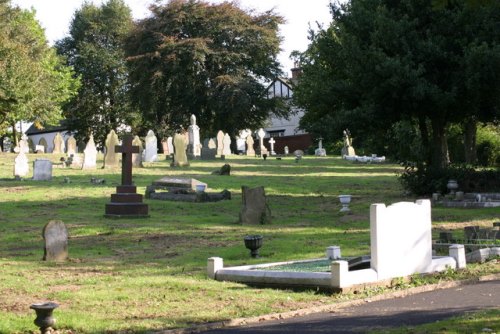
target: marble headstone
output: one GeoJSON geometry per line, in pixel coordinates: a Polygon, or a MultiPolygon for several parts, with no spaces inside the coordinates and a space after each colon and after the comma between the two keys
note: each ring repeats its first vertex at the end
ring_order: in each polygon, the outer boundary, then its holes
{"type": "Polygon", "coordinates": [[[152,130],[149,130],[145,139],[144,161],[145,162],[154,162],[158,161],[158,155],[157,138],[152,130]]]}
{"type": "Polygon", "coordinates": [[[139,153],[133,153],[132,156],[132,166],[135,167],[141,167],[143,166],[142,161],[142,155],[143,149],[142,142],[139,137],[140,136],[135,136],[132,142],[132,146],[136,146],[139,147],[139,153]]]}
{"type": "Polygon", "coordinates": [[[84,160],[83,162],[82,169],[96,169],[97,150],[94,142],[93,135],[91,134],[86,146],[84,150],[84,160]]]}
{"type": "Polygon", "coordinates": [[[174,137],[170,136],[167,139],[167,144],[169,155],[174,153],[173,138],[174,137]]]}
{"type": "Polygon", "coordinates": [[[29,168],[28,159],[25,153],[21,150],[17,157],[15,159],[14,172],[14,176],[17,177],[22,177],[26,176],[29,172],[29,168]]]}
{"type": "Polygon", "coordinates": [[[119,143],[118,137],[114,130],[111,130],[109,134],[107,135],[105,143],[106,147],[106,152],[104,158],[104,168],[115,168],[119,166],[119,160],[120,156],[119,154],[115,152],[115,147],[120,144],[119,143]]]}
{"type": "Polygon", "coordinates": [[[42,181],[51,180],[52,178],[52,163],[50,160],[46,159],[36,159],[33,163],[33,180],[38,180],[42,181]]]}
{"type": "Polygon", "coordinates": [[[43,261],[65,261],[68,257],[68,233],[67,229],[65,225],[62,221],[51,221],[45,225],[42,232],[45,244],[44,247],[44,252],[43,261]]]}
{"type": "Polygon", "coordinates": [[[223,148],[222,155],[228,156],[231,155],[231,139],[228,133],[227,132],[224,136],[223,141],[223,148]]]}
{"type": "Polygon", "coordinates": [[[188,127],[189,143],[188,151],[194,158],[201,156],[200,130],[199,126],[196,123],[196,117],[193,113],[190,118],[191,125],[188,127]]]}

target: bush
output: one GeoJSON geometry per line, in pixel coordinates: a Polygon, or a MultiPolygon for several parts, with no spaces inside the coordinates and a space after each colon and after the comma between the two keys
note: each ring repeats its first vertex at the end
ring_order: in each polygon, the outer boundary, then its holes
{"type": "Polygon", "coordinates": [[[429,195],[435,192],[444,193],[448,193],[447,184],[450,179],[458,180],[459,190],[466,192],[498,192],[500,189],[500,169],[492,170],[477,170],[473,168],[465,166],[451,166],[445,169],[439,169],[439,170],[422,167],[418,168],[413,164],[407,163],[403,172],[398,177],[404,189],[413,194],[418,195],[429,195]]]}

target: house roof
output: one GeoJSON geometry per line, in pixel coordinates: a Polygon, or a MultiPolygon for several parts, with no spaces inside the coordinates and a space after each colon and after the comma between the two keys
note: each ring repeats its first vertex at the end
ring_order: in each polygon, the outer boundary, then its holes
{"type": "Polygon", "coordinates": [[[44,126],[44,128],[40,129],[36,127],[34,123],[30,126],[26,132],[26,135],[30,135],[48,133],[65,131],[69,130],[69,128],[66,120],[60,120],[59,125],[53,126],[44,126]]]}

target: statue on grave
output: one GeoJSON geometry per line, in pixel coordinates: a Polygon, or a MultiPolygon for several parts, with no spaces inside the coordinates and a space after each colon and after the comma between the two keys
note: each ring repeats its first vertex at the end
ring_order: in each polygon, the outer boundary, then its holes
{"type": "Polygon", "coordinates": [[[353,147],[352,146],[352,140],[350,132],[347,128],[343,131],[344,139],[344,145],[341,153],[342,157],[349,156],[355,156],[355,152],[353,147]]]}

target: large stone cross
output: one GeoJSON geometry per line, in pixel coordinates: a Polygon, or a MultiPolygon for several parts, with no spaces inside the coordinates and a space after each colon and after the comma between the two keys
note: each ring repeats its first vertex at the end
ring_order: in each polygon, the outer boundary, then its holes
{"type": "Polygon", "coordinates": [[[122,146],[115,146],[115,152],[122,153],[122,185],[132,185],[132,153],[139,153],[139,146],[132,146],[133,136],[131,135],[125,135],[122,142],[122,146]]]}

